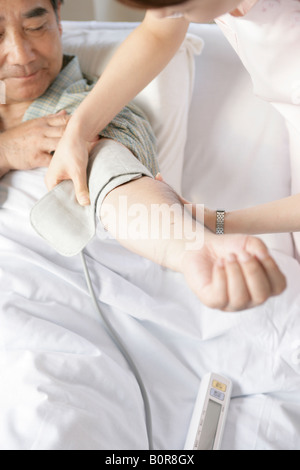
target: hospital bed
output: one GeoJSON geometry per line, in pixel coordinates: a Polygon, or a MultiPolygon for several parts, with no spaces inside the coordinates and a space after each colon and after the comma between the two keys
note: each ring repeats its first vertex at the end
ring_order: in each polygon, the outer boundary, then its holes
{"type": "MultiPolygon", "coordinates": [[[[277,449],[300,449],[300,267],[294,256],[292,236],[288,234],[263,237],[287,277],[288,289],[282,296],[270,299],[264,306],[237,314],[226,314],[204,307],[185,284],[183,277],[129,252],[112,239],[104,239],[98,226],[97,235],[86,249],[87,262],[100,306],[121,336],[138,368],[148,393],[152,414],[154,448],[160,450],[183,449],[201,379],[207,373],[213,371],[232,379],[233,391],[222,449],[240,450],[277,449]]],[[[0,365],[1,377],[0,400],[0,448],[42,450],[147,449],[148,444],[143,400],[134,375],[95,311],[88,293],[79,257],[63,258],[34,233],[29,221],[29,213],[34,204],[46,191],[44,184],[44,168],[27,172],[11,172],[0,181],[0,365]]],[[[161,171],[165,179],[187,198],[213,208],[224,207],[229,210],[288,196],[290,192],[289,146],[285,125],[276,111],[252,95],[251,81],[234,53],[215,25],[191,25],[188,37],[169,66],[136,100],[148,115],[157,136],[161,171]]],[[[116,47],[136,25],[125,23],[70,23],[64,23],[64,51],[78,54],[83,69],[90,77],[99,75],[116,47]]]]}

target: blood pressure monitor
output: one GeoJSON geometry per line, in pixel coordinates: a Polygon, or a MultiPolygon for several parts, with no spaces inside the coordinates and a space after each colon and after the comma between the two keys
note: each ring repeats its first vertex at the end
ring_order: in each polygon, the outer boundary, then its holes
{"type": "Polygon", "coordinates": [[[185,450],[220,450],[232,391],[232,384],[230,380],[217,374],[211,373],[205,376],[202,380],[197,397],[193,414],[185,446],[185,450]]]}

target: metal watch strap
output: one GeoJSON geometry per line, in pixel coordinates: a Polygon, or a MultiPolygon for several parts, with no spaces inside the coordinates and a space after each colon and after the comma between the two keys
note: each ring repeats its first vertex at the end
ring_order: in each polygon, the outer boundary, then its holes
{"type": "Polygon", "coordinates": [[[217,210],[216,213],[216,234],[219,235],[224,235],[225,216],[225,210],[217,210]]]}

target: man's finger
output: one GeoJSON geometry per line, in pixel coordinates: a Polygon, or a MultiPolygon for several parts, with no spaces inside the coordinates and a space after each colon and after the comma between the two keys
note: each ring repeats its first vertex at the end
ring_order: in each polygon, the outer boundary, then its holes
{"type": "Polygon", "coordinates": [[[52,156],[48,153],[47,152],[43,152],[43,153],[36,161],[37,167],[49,167],[50,164],[52,160],[52,156]]]}
{"type": "Polygon", "coordinates": [[[213,270],[213,276],[212,278],[214,295],[213,296],[214,300],[214,304],[213,308],[221,310],[225,310],[227,307],[229,302],[228,289],[228,282],[224,259],[223,261],[220,259],[215,262],[213,270]]]}
{"type": "Polygon", "coordinates": [[[62,113],[64,112],[49,116],[47,118],[47,124],[50,126],[66,126],[69,121],[71,118],[71,116],[66,113],[62,113]]]}
{"type": "Polygon", "coordinates": [[[48,137],[44,137],[40,144],[43,151],[48,153],[52,155],[53,156],[56,149],[60,141],[60,138],[62,137],[55,137],[53,136],[52,138],[48,137]]]}
{"type": "Polygon", "coordinates": [[[281,272],[279,268],[276,263],[270,255],[268,249],[261,239],[250,237],[249,238],[246,245],[246,250],[258,259],[264,268],[270,284],[271,288],[271,295],[279,295],[285,290],[287,285],[285,276],[281,272]]]}
{"type": "Polygon", "coordinates": [[[240,311],[248,308],[251,301],[251,296],[249,292],[245,278],[241,267],[235,254],[228,254],[226,261],[226,268],[228,291],[228,297],[229,301],[226,310],[229,311],[240,311]]]}
{"type": "Polygon", "coordinates": [[[285,290],[287,286],[287,282],[285,277],[281,271],[276,263],[271,256],[268,256],[259,260],[264,268],[271,286],[272,296],[280,295],[285,290]]]}
{"type": "Polygon", "coordinates": [[[62,125],[58,126],[47,126],[45,130],[44,129],[44,134],[45,138],[53,138],[60,140],[64,134],[66,129],[66,127],[65,125],[62,125]]]}
{"type": "Polygon", "coordinates": [[[228,300],[227,279],[225,265],[223,260],[217,260],[213,267],[212,277],[211,281],[208,285],[201,289],[201,292],[199,292],[199,297],[205,305],[212,309],[225,310],[228,305],[229,299],[228,300]]]}
{"type": "Polygon", "coordinates": [[[271,285],[266,272],[259,260],[255,257],[246,252],[242,252],[239,255],[239,260],[245,279],[247,286],[253,305],[256,306],[263,304],[272,294],[272,290],[271,285]]]}

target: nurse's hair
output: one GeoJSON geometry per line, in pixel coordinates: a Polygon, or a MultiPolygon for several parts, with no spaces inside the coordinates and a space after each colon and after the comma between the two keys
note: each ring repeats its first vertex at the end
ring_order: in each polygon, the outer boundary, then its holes
{"type": "Polygon", "coordinates": [[[123,4],[134,8],[149,9],[157,9],[165,7],[174,6],[175,6],[186,3],[189,0],[117,0],[118,2],[123,4]]]}

